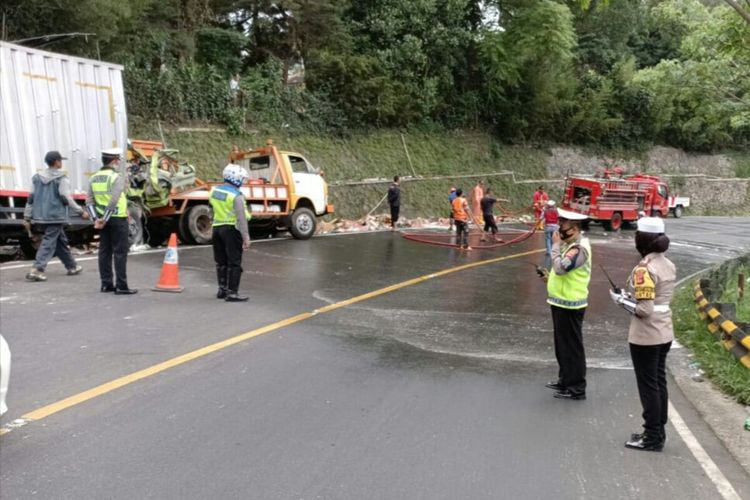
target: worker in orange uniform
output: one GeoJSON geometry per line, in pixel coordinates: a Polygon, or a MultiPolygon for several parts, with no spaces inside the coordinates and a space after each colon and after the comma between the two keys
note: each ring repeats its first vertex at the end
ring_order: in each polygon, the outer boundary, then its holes
{"type": "Polygon", "coordinates": [[[454,222],[456,227],[457,244],[461,250],[471,250],[468,243],[469,206],[461,188],[456,190],[456,197],[452,202],[452,210],[454,222]]]}
{"type": "Polygon", "coordinates": [[[540,185],[536,191],[533,196],[533,201],[534,219],[536,223],[536,228],[540,230],[544,228],[543,222],[540,220],[543,211],[546,204],[549,199],[548,194],[544,190],[544,186],[540,185]]]}

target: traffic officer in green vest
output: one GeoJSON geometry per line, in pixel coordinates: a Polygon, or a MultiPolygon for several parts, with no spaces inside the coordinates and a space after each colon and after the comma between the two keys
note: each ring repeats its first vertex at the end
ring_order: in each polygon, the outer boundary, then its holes
{"type": "Polygon", "coordinates": [[[559,222],[559,231],[554,232],[552,238],[551,260],[552,266],[550,272],[544,272],[544,277],[547,281],[548,303],[551,307],[554,335],[554,347],[559,369],[557,380],[547,383],[546,387],[555,390],[554,397],[559,399],[578,400],[586,400],[586,363],[582,332],[583,319],[587,305],[588,291],[592,266],[592,255],[590,241],[582,235],[581,221],[587,219],[584,215],[558,208],[559,222]]]}
{"type": "Polygon", "coordinates": [[[238,165],[230,164],[223,169],[223,177],[225,184],[215,186],[210,190],[209,201],[213,210],[213,225],[212,242],[217,274],[218,287],[217,298],[224,299],[229,302],[238,302],[247,301],[249,297],[238,294],[242,271],[242,258],[243,250],[249,249],[250,245],[248,222],[251,216],[247,209],[245,198],[239,188],[249,176],[248,172],[238,165]]]}
{"type": "Polygon", "coordinates": [[[93,227],[101,231],[98,257],[98,261],[101,284],[101,292],[113,292],[117,295],[129,295],[137,293],[137,290],[129,288],[127,280],[127,256],[129,247],[127,201],[125,193],[127,183],[125,176],[118,171],[121,160],[121,150],[117,148],[102,151],[102,168],[91,176],[87,196],[87,210],[95,222],[93,227]],[[115,274],[113,275],[113,257],[115,274]]]}

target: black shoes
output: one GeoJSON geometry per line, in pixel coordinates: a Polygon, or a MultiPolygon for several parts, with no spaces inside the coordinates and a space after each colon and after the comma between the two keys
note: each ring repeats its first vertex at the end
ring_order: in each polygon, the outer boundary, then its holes
{"type": "Polygon", "coordinates": [[[225,299],[228,293],[227,286],[227,266],[218,266],[218,264],[216,268],[217,274],[218,290],[216,296],[217,299],[225,299]]]}
{"type": "Polygon", "coordinates": [[[112,292],[116,295],[130,295],[135,294],[139,291],[137,289],[123,288],[117,288],[111,285],[102,285],[100,289],[101,293],[112,293],[112,292]]]}
{"type": "Polygon", "coordinates": [[[552,396],[558,399],[577,400],[586,400],[586,396],[585,393],[575,394],[566,389],[557,392],[552,396]]]}
{"type": "Polygon", "coordinates": [[[225,299],[223,299],[227,302],[244,302],[248,300],[249,298],[248,296],[240,295],[235,291],[230,290],[226,295],[225,299]]]}
{"type": "Polygon", "coordinates": [[[546,389],[547,388],[552,389],[556,391],[564,391],[565,387],[558,382],[552,381],[551,381],[545,384],[546,389]]]}
{"type": "Polygon", "coordinates": [[[227,271],[227,284],[226,295],[224,300],[228,302],[244,302],[248,300],[248,297],[238,294],[242,271],[242,267],[230,267],[227,271]]]}
{"type": "Polygon", "coordinates": [[[626,448],[644,451],[652,451],[659,452],[663,450],[665,441],[663,438],[659,437],[654,438],[645,434],[633,434],[630,440],[625,443],[626,448]]]}

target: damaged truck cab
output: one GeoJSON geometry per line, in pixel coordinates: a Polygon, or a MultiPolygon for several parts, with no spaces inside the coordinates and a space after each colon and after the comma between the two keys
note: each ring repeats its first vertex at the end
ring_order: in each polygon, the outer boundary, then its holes
{"type": "MultiPolygon", "coordinates": [[[[265,146],[255,149],[243,150],[235,146],[229,156],[229,161],[247,169],[251,177],[241,188],[252,216],[249,223],[251,231],[270,234],[279,230],[288,230],[295,239],[308,239],[314,235],[317,225],[317,218],[334,212],[334,208],[328,201],[328,187],[320,171],[311,165],[302,155],[291,152],[281,151],[269,140],[265,146]]],[[[151,207],[147,227],[151,245],[159,245],[175,229],[184,243],[208,244],[212,239],[212,212],[208,201],[210,189],[217,182],[204,182],[196,178],[196,185],[170,194],[168,202],[162,207],[151,207]]]]}

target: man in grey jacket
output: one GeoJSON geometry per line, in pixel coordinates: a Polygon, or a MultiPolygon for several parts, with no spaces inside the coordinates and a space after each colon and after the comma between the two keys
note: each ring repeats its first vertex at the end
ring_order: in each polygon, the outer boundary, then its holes
{"type": "Polygon", "coordinates": [[[63,227],[69,223],[69,211],[88,219],[88,214],[75,201],[71,196],[70,183],[66,173],[62,168],[62,160],[66,159],[57,151],[50,151],[45,156],[45,162],[49,168],[34,175],[32,182],[31,192],[24,210],[24,225],[29,232],[32,224],[44,226],[44,235],[31,270],[26,276],[27,281],[46,281],[45,270],[48,263],[56,255],[66,267],[68,275],[77,275],[82,271],[82,267],[77,264],[70,251],[69,243],[63,227]]]}

